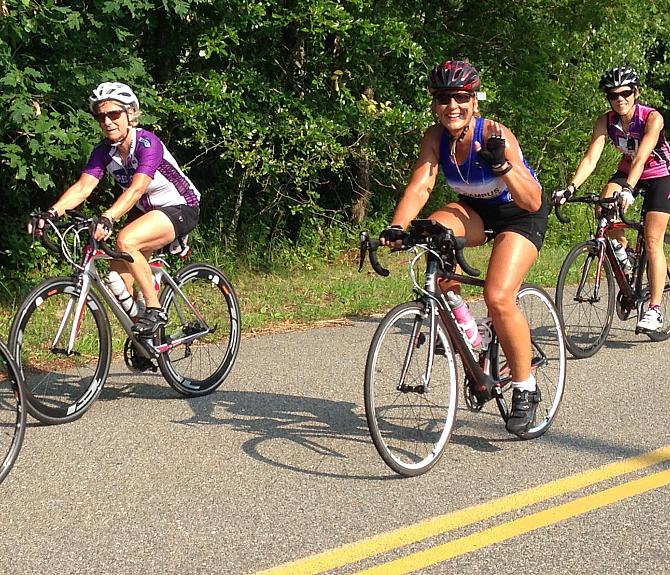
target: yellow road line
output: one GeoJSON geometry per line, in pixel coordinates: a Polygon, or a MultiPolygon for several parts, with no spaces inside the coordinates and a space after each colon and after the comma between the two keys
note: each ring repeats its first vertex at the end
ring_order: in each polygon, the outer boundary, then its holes
{"type": "MultiPolygon", "coordinates": [[[[254,575],[314,575],[349,564],[395,549],[508,512],[551,499],[613,478],[640,470],[670,460],[670,446],[666,446],[649,453],[626,459],[582,472],[507,496],[420,522],[413,525],[378,535],[315,555],[258,572],[254,575]]],[[[403,490],[407,489],[403,481],[403,490]]]]}
{"type": "Polygon", "coordinates": [[[397,560],[358,572],[354,575],[404,575],[416,572],[423,568],[435,565],[456,557],[568,519],[666,485],[670,484],[670,469],[619,485],[525,517],[520,518],[426,550],[414,553],[397,560]]]}

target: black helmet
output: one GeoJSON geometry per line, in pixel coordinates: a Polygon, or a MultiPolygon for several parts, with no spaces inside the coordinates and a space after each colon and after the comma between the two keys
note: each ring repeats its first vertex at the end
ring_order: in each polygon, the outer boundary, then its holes
{"type": "Polygon", "coordinates": [[[465,61],[455,60],[448,60],[438,64],[430,72],[428,78],[428,87],[431,92],[447,89],[460,89],[472,92],[476,91],[480,88],[481,84],[478,72],[471,64],[465,61]]]}
{"type": "Polygon", "coordinates": [[[613,88],[625,86],[630,86],[637,89],[639,82],[639,75],[634,69],[627,67],[616,67],[607,71],[601,78],[599,84],[600,90],[607,91],[613,88]]]}

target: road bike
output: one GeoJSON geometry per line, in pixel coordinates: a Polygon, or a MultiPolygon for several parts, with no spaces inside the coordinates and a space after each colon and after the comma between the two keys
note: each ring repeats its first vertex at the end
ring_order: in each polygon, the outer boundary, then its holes
{"type": "MultiPolygon", "coordinates": [[[[213,393],[229,375],[238,354],[241,322],[239,303],[233,286],[223,273],[214,266],[200,262],[186,264],[172,276],[168,271],[170,266],[167,254],[160,254],[150,261],[155,284],[161,286],[159,300],[169,319],[153,338],[138,337],[132,330],[134,322],[102,278],[96,265],[102,260],[133,260],[128,254],[114,251],[103,242],[97,242],[92,235],[97,220],[70,210],[64,219],[56,221],[47,218],[41,241],[51,251],[58,254],[72,266],[71,276],[51,278],[34,288],[19,307],[12,322],[9,343],[25,382],[27,411],[43,423],[51,424],[69,422],[82,416],[99,395],[108,375],[112,358],[111,328],[105,306],[112,312],[127,335],[124,347],[124,362],[131,371],[160,371],[167,383],[183,396],[193,397],[213,393]]],[[[33,220],[44,215],[32,214],[33,220]]]]}
{"type": "MultiPolygon", "coordinates": [[[[614,197],[601,198],[593,193],[582,196],[571,196],[563,203],[579,203],[599,207],[600,213],[596,216],[597,226],[592,239],[576,243],[568,253],[561,267],[557,283],[555,301],[564,326],[567,348],[575,358],[590,358],[604,345],[610,331],[615,311],[620,320],[642,317],[648,306],[650,295],[647,277],[647,256],[644,239],[644,212],[639,222],[628,219],[614,197]],[[618,229],[632,229],[637,235],[632,249],[628,250],[629,260],[632,265],[631,273],[627,273],[615,254],[608,232],[618,229]]],[[[666,320],[662,328],[656,331],[643,331],[636,329],[636,333],[644,333],[654,341],[664,341],[670,337],[670,271],[667,275],[661,303],[661,313],[666,320]]],[[[562,204],[555,203],[555,214],[561,223],[570,223],[570,218],[562,213],[562,204]]],[[[666,247],[670,244],[670,235],[666,233],[664,240],[666,247]]]]}
{"type": "MultiPolygon", "coordinates": [[[[486,281],[475,277],[481,274],[464,259],[465,238],[455,237],[451,230],[432,220],[414,220],[397,251],[408,250],[411,254],[408,269],[416,299],[400,304],[389,311],[380,322],[370,345],[365,368],[364,389],[366,419],[374,445],[385,463],[397,473],[406,476],[416,476],[430,470],[444,453],[455,423],[459,390],[456,356],[460,357],[464,373],[463,391],[467,408],[479,412],[489,400],[494,399],[502,419],[507,421],[509,414],[507,397],[511,389],[510,369],[490,318],[477,321],[482,340],[481,347],[472,348],[438,284],[442,280],[455,280],[463,284],[483,287],[486,281]],[[421,284],[419,262],[425,260],[425,271],[421,284]]],[[[566,376],[566,351],[560,319],[549,294],[537,285],[523,284],[516,300],[530,327],[532,354],[531,370],[536,379],[541,398],[534,420],[526,431],[517,435],[523,439],[532,439],[544,434],[555,419],[564,391],[566,376]]],[[[390,272],[381,266],[377,257],[378,241],[363,233],[361,237],[360,270],[368,253],[373,270],[386,277],[390,272]]]]}
{"type": "Polygon", "coordinates": [[[19,370],[13,358],[5,344],[0,340],[0,483],[4,480],[12,468],[18,456],[24,438],[26,423],[26,414],[24,398],[24,387],[19,370]]]}

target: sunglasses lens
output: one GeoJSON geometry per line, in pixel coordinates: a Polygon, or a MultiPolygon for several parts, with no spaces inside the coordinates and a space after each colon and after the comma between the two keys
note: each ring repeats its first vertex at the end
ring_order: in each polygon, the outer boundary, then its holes
{"type": "Polygon", "coordinates": [[[607,95],[607,99],[611,101],[617,100],[620,96],[621,97],[625,99],[629,98],[634,92],[634,90],[624,90],[626,91],[616,92],[609,92],[607,95]]]}
{"type": "Polygon", "coordinates": [[[458,92],[454,93],[439,93],[434,96],[438,103],[445,105],[449,104],[450,100],[452,99],[458,104],[464,104],[469,102],[472,96],[472,94],[465,92],[458,92]]]}
{"type": "Polygon", "coordinates": [[[94,117],[99,123],[103,123],[107,117],[112,121],[117,121],[121,116],[124,112],[124,110],[112,110],[108,112],[103,112],[95,114],[94,117]]]}

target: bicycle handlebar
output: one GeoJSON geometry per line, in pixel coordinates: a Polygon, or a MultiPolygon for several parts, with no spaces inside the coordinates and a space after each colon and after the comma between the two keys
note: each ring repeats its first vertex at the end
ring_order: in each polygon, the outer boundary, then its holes
{"type": "MultiPolygon", "coordinates": [[[[82,230],[88,228],[90,235],[89,241],[93,243],[93,247],[101,250],[112,259],[119,259],[133,264],[134,260],[131,255],[125,252],[116,251],[103,241],[98,241],[94,239],[93,233],[97,224],[97,218],[87,217],[81,213],[75,210],[66,210],[65,215],[69,216],[74,222],[78,230],[82,230]]],[[[57,231],[57,235],[62,239],[63,235],[60,230],[66,230],[72,225],[69,222],[59,223],[55,220],[48,218],[42,213],[31,213],[31,219],[35,222],[40,219],[42,219],[57,231]]],[[[55,244],[50,238],[45,229],[39,237],[42,244],[51,251],[59,255],[63,255],[63,249],[55,244]]],[[[33,235],[36,235],[37,228],[33,222],[33,235]]]]}
{"type": "MultiPolygon", "coordinates": [[[[432,220],[414,220],[409,230],[403,234],[402,245],[398,248],[391,248],[392,251],[404,251],[420,245],[447,257],[447,261],[452,261],[451,255],[465,273],[475,277],[481,274],[480,270],[468,264],[465,258],[463,251],[466,245],[466,238],[454,236],[453,231],[432,220]]],[[[368,253],[371,266],[376,273],[384,277],[388,276],[390,272],[380,264],[377,255],[377,250],[381,245],[380,240],[370,238],[368,233],[364,231],[360,235],[360,249],[359,272],[363,269],[366,252],[368,253]]]]}
{"type": "Polygon", "coordinates": [[[614,210],[613,216],[619,219],[625,224],[631,227],[635,227],[639,222],[628,219],[618,203],[618,199],[614,197],[603,197],[593,194],[582,196],[569,196],[561,203],[555,202],[554,207],[555,215],[560,222],[566,224],[571,222],[570,218],[562,213],[561,209],[567,203],[583,203],[598,206],[602,208],[614,210]]]}

